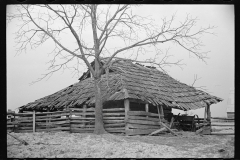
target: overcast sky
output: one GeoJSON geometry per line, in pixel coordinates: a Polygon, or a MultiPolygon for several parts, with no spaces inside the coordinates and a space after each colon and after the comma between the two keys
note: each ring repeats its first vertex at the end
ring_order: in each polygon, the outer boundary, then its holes
{"type": "MultiPolygon", "coordinates": [[[[178,46],[170,44],[164,45],[164,47],[170,47],[169,52],[174,55],[173,60],[178,59],[184,59],[185,66],[181,69],[176,67],[167,68],[169,75],[185,84],[192,85],[195,73],[200,79],[195,83],[195,87],[202,86],[211,94],[224,99],[224,101],[217,104],[211,105],[211,112],[212,116],[226,116],[226,112],[230,89],[234,89],[234,9],[234,5],[142,5],[133,11],[139,15],[146,16],[150,16],[154,19],[156,23],[161,21],[161,18],[168,17],[168,18],[176,12],[176,20],[183,20],[188,12],[193,17],[198,17],[199,20],[196,26],[203,27],[210,25],[218,27],[213,30],[216,35],[204,35],[201,39],[205,46],[201,47],[203,51],[211,51],[208,55],[209,59],[206,60],[207,64],[204,63],[193,56],[189,56],[188,52],[178,46]]],[[[15,110],[16,108],[58,91],[78,81],[78,76],[72,74],[71,71],[57,72],[52,77],[47,80],[43,80],[30,86],[29,84],[34,81],[47,71],[48,64],[46,64],[50,59],[48,54],[53,43],[47,43],[38,48],[33,50],[29,49],[25,53],[15,56],[16,52],[15,33],[18,27],[19,21],[15,20],[7,24],[7,105],[7,109],[15,110]]],[[[202,109],[192,111],[202,117],[204,110],[202,109]]],[[[14,11],[13,6],[8,6],[7,11],[14,11]]],[[[86,67],[82,67],[82,72],[86,71],[86,67]]],[[[174,113],[178,113],[178,111],[174,111],[174,113]]]]}

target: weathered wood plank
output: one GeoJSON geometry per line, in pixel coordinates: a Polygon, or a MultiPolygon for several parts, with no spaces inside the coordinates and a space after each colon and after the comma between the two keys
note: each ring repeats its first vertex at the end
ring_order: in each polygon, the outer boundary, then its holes
{"type": "Polygon", "coordinates": [[[128,128],[133,129],[159,129],[160,128],[159,124],[158,126],[148,125],[134,124],[129,124],[128,122],[127,126],[128,128]]]}
{"type": "Polygon", "coordinates": [[[234,120],[234,118],[230,118],[218,117],[211,117],[211,119],[215,119],[228,120],[234,120]]]}
{"type": "Polygon", "coordinates": [[[94,128],[87,128],[81,129],[83,128],[76,128],[75,127],[71,128],[71,131],[74,132],[74,131],[79,132],[83,131],[84,133],[84,131],[89,132],[87,131],[93,132],[94,130],[94,128]]]}
{"type": "Polygon", "coordinates": [[[149,134],[157,130],[155,129],[127,129],[126,131],[126,135],[142,135],[149,134]]]}
{"type": "Polygon", "coordinates": [[[107,109],[103,109],[103,112],[112,112],[125,111],[125,108],[111,108],[107,109]]]}
{"type": "Polygon", "coordinates": [[[17,120],[32,120],[32,117],[19,117],[15,118],[15,122],[17,120]]]}
{"type": "Polygon", "coordinates": [[[31,130],[34,131],[32,129],[34,128],[32,127],[18,127],[19,130],[31,130]]]}
{"type": "Polygon", "coordinates": [[[177,134],[166,125],[164,123],[160,122],[161,125],[163,126],[174,135],[177,136],[177,134]]]}
{"type": "Polygon", "coordinates": [[[234,132],[228,133],[230,132],[212,132],[209,134],[214,135],[235,135],[235,133],[234,132]]]}
{"type": "Polygon", "coordinates": [[[233,124],[213,124],[212,122],[211,126],[236,126],[233,124]]]}
{"type": "Polygon", "coordinates": [[[91,125],[77,124],[71,124],[71,128],[94,128],[95,126],[96,125],[91,125]]]}
{"type": "Polygon", "coordinates": [[[103,120],[104,123],[124,123],[126,121],[124,120],[103,120]]]}
{"type": "Polygon", "coordinates": [[[119,133],[124,132],[125,132],[125,127],[121,127],[119,128],[106,128],[104,129],[108,132],[121,132],[119,133]]]}
{"type": "MultiPolygon", "coordinates": [[[[107,109],[103,109],[103,112],[112,112],[125,111],[125,108],[111,108],[107,109]]],[[[75,111],[82,111],[85,109],[81,108],[70,108],[70,110],[75,111]]],[[[86,108],[87,113],[89,111],[95,111],[95,108],[86,108]]]]}
{"type": "Polygon", "coordinates": [[[74,133],[93,133],[93,130],[79,130],[78,128],[75,128],[71,129],[71,132],[74,133]]]}
{"type": "MultiPolygon", "coordinates": [[[[63,117],[61,118],[54,118],[48,119],[50,118],[42,119],[37,119],[35,120],[36,122],[49,120],[53,121],[57,121],[66,120],[69,118],[63,117]]],[[[29,120],[21,120],[19,119],[14,122],[17,123],[25,123],[29,122],[32,123],[32,121],[33,123],[32,118],[29,120]]]]}
{"type": "Polygon", "coordinates": [[[36,119],[36,123],[38,120],[39,122],[42,121],[50,120],[53,121],[59,121],[68,120],[68,118],[66,117],[63,117],[59,118],[55,118],[47,119],[49,118],[43,119],[36,119]]]}
{"type": "Polygon", "coordinates": [[[33,132],[32,129],[30,130],[17,130],[16,133],[32,133],[33,132]]]}
{"type": "Polygon", "coordinates": [[[47,122],[43,123],[45,122],[40,123],[42,122],[38,122],[35,124],[39,126],[42,125],[44,126],[49,125],[55,125],[68,124],[71,122],[67,120],[68,121],[63,121],[51,122],[47,122]]]}
{"type": "Polygon", "coordinates": [[[161,128],[149,134],[149,136],[162,132],[163,132],[168,130],[164,127],[162,128],[161,128]]]}
{"type": "MultiPolygon", "coordinates": [[[[69,108],[70,110],[75,111],[81,111],[81,112],[85,110],[82,108],[69,108]]],[[[95,111],[95,108],[86,108],[85,111],[95,111]]]]}
{"type": "Polygon", "coordinates": [[[17,125],[19,123],[15,121],[12,122],[7,122],[7,125],[17,125]]]}
{"type": "Polygon", "coordinates": [[[19,123],[18,125],[19,127],[24,126],[33,126],[33,124],[31,123],[19,123]]]}
{"type": "Polygon", "coordinates": [[[124,120],[126,118],[124,117],[103,117],[103,120],[124,120]]]}
{"type": "Polygon", "coordinates": [[[88,112],[82,113],[84,112],[80,113],[82,112],[74,112],[73,110],[72,115],[79,116],[93,115],[95,115],[95,112],[88,112]]]}
{"type": "Polygon", "coordinates": [[[129,119],[128,118],[127,123],[141,124],[150,125],[154,125],[159,126],[159,122],[148,121],[144,120],[133,120],[129,119]]]}
{"type": "MultiPolygon", "coordinates": [[[[142,111],[129,111],[126,113],[130,116],[150,116],[157,117],[160,115],[153,113],[142,111]]],[[[161,119],[162,118],[165,116],[161,115],[161,119]]]]}
{"type": "Polygon", "coordinates": [[[96,121],[92,120],[93,121],[89,120],[90,121],[84,120],[72,120],[69,122],[74,123],[80,123],[78,124],[85,123],[94,123],[96,121]]]}
{"type": "Polygon", "coordinates": [[[69,113],[69,111],[67,110],[63,111],[60,111],[50,112],[36,113],[36,115],[45,115],[52,114],[56,114],[69,113]]]}
{"type": "Polygon", "coordinates": [[[95,118],[89,117],[70,117],[71,120],[95,120],[95,118]]]}
{"type": "Polygon", "coordinates": [[[36,119],[51,118],[64,116],[68,116],[71,114],[67,113],[63,113],[61,114],[57,114],[44,116],[36,116],[36,119]]]}
{"type": "Polygon", "coordinates": [[[14,122],[19,123],[29,123],[27,122],[31,123],[33,122],[33,121],[32,117],[31,120],[17,120],[14,122]]]}
{"type": "Polygon", "coordinates": [[[38,129],[37,127],[36,131],[38,132],[43,131],[69,131],[70,129],[70,127],[59,127],[57,128],[52,128],[42,129],[38,129]]]}
{"type": "Polygon", "coordinates": [[[103,116],[125,116],[125,112],[119,112],[117,113],[103,113],[103,116]]]}
{"type": "Polygon", "coordinates": [[[150,121],[159,122],[159,119],[157,118],[146,117],[138,116],[129,116],[129,119],[136,120],[146,120],[150,121]]]}
{"type": "MultiPolygon", "coordinates": [[[[14,125],[7,125],[7,129],[8,128],[14,127],[14,125]]],[[[15,124],[15,126],[16,126],[16,125],[15,124]]]]}
{"type": "Polygon", "coordinates": [[[114,124],[111,123],[109,124],[104,124],[105,129],[106,128],[111,127],[115,127],[124,126],[125,128],[125,123],[112,123],[114,124]]]}
{"type": "Polygon", "coordinates": [[[22,116],[32,116],[32,112],[28,112],[30,113],[11,113],[7,115],[9,115],[22,116]]]}

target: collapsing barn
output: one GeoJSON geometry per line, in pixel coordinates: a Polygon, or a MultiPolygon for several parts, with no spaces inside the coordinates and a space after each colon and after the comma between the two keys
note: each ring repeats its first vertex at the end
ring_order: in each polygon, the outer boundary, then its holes
{"type": "MultiPolygon", "coordinates": [[[[103,106],[103,118],[105,127],[110,126],[116,129],[116,132],[126,133],[127,135],[144,134],[149,134],[158,129],[159,129],[159,121],[167,123],[170,122],[173,116],[172,112],[172,108],[178,109],[186,111],[205,107],[207,112],[206,116],[210,119],[210,105],[222,101],[222,99],[211,95],[205,92],[198,90],[193,87],[180,82],[153,67],[146,67],[139,64],[135,64],[128,60],[115,60],[108,68],[101,79],[103,106]],[[111,113],[107,113],[107,111],[111,111],[111,113]],[[117,128],[122,128],[118,131],[117,128]]],[[[73,111],[79,109],[83,112],[94,110],[95,101],[94,90],[94,81],[89,70],[79,78],[79,82],[76,83],[53,94],[37,100],[19,108],[20,112],[26,111],[51,112],[68,109],[73,111]]],[[[81,133],[86,125],[77,127],[75,124],[75,131],[81,133]]],[[[91,123],[92,125],[87,128],[92,127],[92,132],[94,125],[92,120],[91,123]]],[[[94,117],[94,115],[86,115],[85,118],[90,117],[94,117]]]]}

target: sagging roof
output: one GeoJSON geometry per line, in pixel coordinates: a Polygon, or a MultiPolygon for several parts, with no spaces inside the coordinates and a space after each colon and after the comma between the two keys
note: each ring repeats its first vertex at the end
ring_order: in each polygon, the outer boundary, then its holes
{"type": "MultiPolygon", "coordinates": [[[[208,104],[212,104],[217,103],[223,100],[223,99],[211,95],[203,91],[197,89],[193,87],[180,82],[174,79],[168,75],[160,71],[153,67],[145,67],[141,65],[132,63],[131,61],[125,60],[116,61],[111,65],[109,67],[110,73],[102,75],[101,79],[102,87],[102,95],[103,101],[111,101],[127,99],[129,98],[134,99],[138,99],[147,103],[151,103],[153,105],[165,105],[168,107],[184,110],[189,110],[196,109],[204,107],[208,104]]],[[[72,107],[77,105],[81,105],[85,104],[90,105],[94,105],[95,101],[94,90],[94,78],[87,78],[86,74],[90,71],[88,71],[79,79],[80,81],[53,94],[42,98],[30,103],[19,108],[21,110],[45,110],[48,108],[51,110],[62,109],[67,107],[72,107]]]]}

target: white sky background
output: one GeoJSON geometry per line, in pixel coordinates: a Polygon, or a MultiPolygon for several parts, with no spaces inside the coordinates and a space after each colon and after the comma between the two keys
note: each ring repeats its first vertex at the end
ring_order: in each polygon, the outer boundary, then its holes
{"type": "MultiPolygon", "coordinates": [[[[204,35],[201,39],[205,46],[202,47],[202,51],[211,51],[208,55],[207,64],[199,60],[194,56],[189,56],[188,52],[180,47],[171,43],[163,44],[163,51],[168,47],[170,47],[169,53],[174,55],[171,60],[184,59],[185,66],[183,66],[183,70],[177,67],[166,68],[170,76],[186,84],[190,85],[193,83],[194,75],[195,73],[201,79],[196,82],[194,87],[205,86],[209,93],[224,99],[224,101],[217,104],[211,105],[211,112],[212,116],[226,116],[226,111],[230,88],[234,89],[234,9],[233,5],[142,5],[133,10],[139,15],[144,16],[150,16],[154,19],[156,23],[161,23],[161,18],[167,17],[168,18],[176,12],[176,22],[183,20],[188,12],[193,17],[198,17],[197,27],[207,27],[208,25],[217,26],[217,28],[213,30],[216,35],[204,35]]],[[[15,56],[16,50],[14,37],[18,27],[19,21],[15,20],[7,24],[7,105],[7,109],[11,109],[15,110],[16,108],[58,91],[74,83],[78,82],[78,76],[71,74],[71,71],[67,70],[63,72],[56,72],[50,79],[46,79],[32,85],[28,85],[41,76],[41,74],[45,73],[48,66],[46,63],[50,60],[51,56],[48,55],[54,43],[49,41],[38,48],[33,50],[29,50],[25,53],[15,56]]],[[[202,117],[204,111],[202,108],[197,110],[192,110],[192,112],[202,117]]],[[[12,6],[8,6],[7,11],[14,11],[12,6]]],[[[82,72],[86,71],[86,67],[82,65],[82,72]]],[[[178,110],[173,112],[176,114],[181,110],[178,110]]],[[[113,40],[110,44],[116,44],[113,40]]]]}

